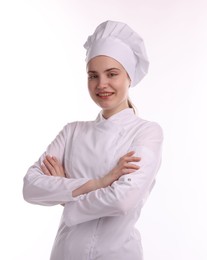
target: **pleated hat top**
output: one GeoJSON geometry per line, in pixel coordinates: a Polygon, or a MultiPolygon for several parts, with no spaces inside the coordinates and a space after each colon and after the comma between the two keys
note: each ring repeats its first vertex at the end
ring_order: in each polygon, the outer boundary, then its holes
{"type": "Polygon", "coordinates": [[[133,87],[139,83],[143,77],[147,74],[149,65],[149,63],[144,43],[142,38],[133,30],[126,24],[121,22],[113,21],[105,21],[98,26],[95,30],[93,34],[89,36],[84,46],[86,50],[86,64],[93,58],[97,56],[104,55],[113,58],[119,62],[125,69],[129,76],[131,80],[131,87],[133,87]]]}

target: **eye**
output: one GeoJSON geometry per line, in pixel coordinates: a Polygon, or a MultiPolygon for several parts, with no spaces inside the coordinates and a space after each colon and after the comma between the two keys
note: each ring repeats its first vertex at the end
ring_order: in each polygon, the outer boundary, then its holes
{"type": "Polygon", "coordinates": [[[89,81],[90,80],[98,78],[98,75],[94,74],[89,74],[88,77],[89,81]]]}
{"type": "Polygon", "coordinates": [[[113,77],[117,76],[118,74],[119,73],[111,72],[108,74],[108,77],[112,78],[113,77]]]}

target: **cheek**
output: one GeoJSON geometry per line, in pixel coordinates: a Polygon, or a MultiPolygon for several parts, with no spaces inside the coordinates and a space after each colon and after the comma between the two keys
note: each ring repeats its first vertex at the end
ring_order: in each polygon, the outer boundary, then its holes
{"type": "Polygon", "coordinates": [[[129,89],[130,85],[130,80],[127,78],[128,79],[124,78],[121,85],[122,87],[121,86],[121,91],[123,95],[128,96],[129,89]]]}
{"type": "Polygon", "coordinates": [[[129,87],[130,86],[126,85],[122,87],[121,93],[120,93],[122,98],[124,99],[128,99],[129,93],[129,87]]]}
{"type": "Polygon", "coordinates": [[[93,85],[89,80],[88,85],[88,91],[91,92],[93,88],[93,85]]]}
{"type": "Polygon", "coordinates": [[[126,80],[125,78],[126,85],[129,89],[131,83],[131,79],[127,76],[126,80]]]}
{"type": "Polygon", "coordinates": [[[90,83],[92,82],[88,83],[88,91],[90,95],[91,96],[95,96],[95,89],[94,84],[92,84],[90,83]]]}
{"type": "Polygon", "coordinates": [[[131,81],[129,77],[127,76],[129,75],[123,75],[120,79],[120,86],[121,84],[124,89],[128,89],[130,87],[131,81]]]}
{"type": "Polygon", "coordinates": [[[126,98],[128,98],[129,92],[128,90],[129,88],[127,85],[127,87],[123,89],[122,95],[126,98]]]}

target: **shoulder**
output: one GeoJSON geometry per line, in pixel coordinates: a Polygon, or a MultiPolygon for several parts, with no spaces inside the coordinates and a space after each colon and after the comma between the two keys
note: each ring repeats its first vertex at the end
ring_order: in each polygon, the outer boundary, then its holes
{"type": "Polygon", "coordinates": [[[141,117],[136,116],[137,136],[137,137],[141,138],[154,139],[159,139],[161,142],[163,139],[163,130],[159,123],[140,118],[141,117]]]}
{"type": "Polygon", "coordinates": [[[94,121],[73,121],[75,122],[70,122],[64,125],[62,129],[61,129],[56,137],[57,138],[69,141],[73,139],[78,136],[92,126],[94,121]]]}
{"type": "Polygon", "coordinates": [[[93,125],[95,121],[73,121],[75,122],[70,122],[66,124],[63,128],[63,131],[67,132],[67,133],[82,130],[85,128],[87,128],[93,126],[93,125]]]}

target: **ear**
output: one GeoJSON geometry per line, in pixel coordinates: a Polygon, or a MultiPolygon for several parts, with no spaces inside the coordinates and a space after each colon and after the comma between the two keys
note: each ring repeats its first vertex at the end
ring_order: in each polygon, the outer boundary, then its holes
{"type": "Polygon", "coordinates": [[[131,79],[129,79],[129,89],[131,86],[131,79]]]}
{"type": "Polygon", "coordinates": [[[131,80],[128,74],[129,84],[129,89],[131,85],[131,80]]]}

